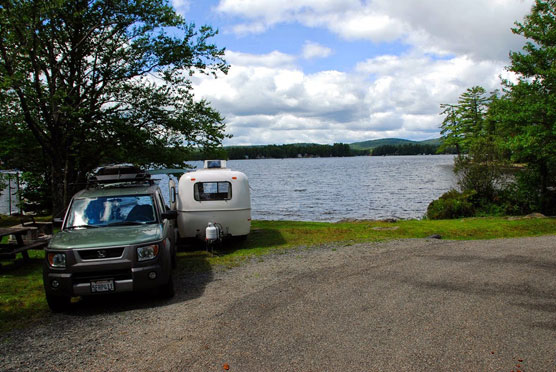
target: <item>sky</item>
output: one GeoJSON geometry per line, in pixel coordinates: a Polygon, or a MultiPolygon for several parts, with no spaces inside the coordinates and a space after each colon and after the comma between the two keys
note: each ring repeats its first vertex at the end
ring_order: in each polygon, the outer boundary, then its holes
{"type": "Polygon", "coordinates": [[[505,67],[509,65],[509,51],[520,51],[526,40],[510,31],[516,21],[521,22],[530,11],[533,0],[232,0],[171,0],[177,11],[199,27],[206,24],[220,31],[212,40],[218,47],[226,48],[226,60],[231,66],[228,75],[220,74],[217,78],[196,76],[193,80],[195,96],[206,100],[225,117],[226,131],[233,138],[225,140],[224,145],[253,145],[299,143],[348,143],[392,137],[416,140],[438,138],[442,118],[440,114],[440,103],[456,103],[459,95],[472,86],[481,85],[489,92],[500,87],[500,77],[513,78],[505,67]]]}

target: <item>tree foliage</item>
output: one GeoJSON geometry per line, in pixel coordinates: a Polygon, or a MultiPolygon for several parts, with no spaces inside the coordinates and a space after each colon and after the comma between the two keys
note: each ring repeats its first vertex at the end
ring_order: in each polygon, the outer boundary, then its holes
{"type": "MultiPolygon", "coordinates": [[[[431,144],[409,143],[411,144],[391,145],[384,145],[376,147],[372,151],[372,156],[399,155],[420,155],[424,154],[429,155],[440,153],[439,152],[440,145],[431,144]]],[[[452,149],[447,147],[442,153],[450,153],[452,149]]]]}
{"type": "Polygon", "coordinates": [[[269,158],[286,158],[309,157],[341,157],[363,155],[368,155],[367,151],[351,149],[349,145],[340,143],[336,143],[332,145],[306,144],[266,145],[268,146],[252,146],[230,147],[225,149],[230,159],[246,159],[269,158]]]}
{"type": "Polygon", "coordinates": [[[492,199],[501,185],[503,177],[501,166],[504,161],[504,155],[499,146],[497,129],[491,117],[490,105],[498,100],[497,92],[487,95],[485,89],[476,85],[460,95],[457,104],[444,104],[440,106],[443,110],[442,114],[446,115],[442,125],[443,144],[441,148],[450,145],[456,147],[458,156],[455,161],[455,171],[458,176],[458,183],[463,191],[475,191],[479,199],[492,199]]]}
{"type": "Polygon", "coordinates": [[[512,29],[514,33],[525,37],[527,41],[521,52],[510,52],[511,64],[508,69],[519,76],[516,84],[506,81],[507,93],[504,101],[500,102],[499,119],[505,130],[505,134],[508,139],[506,143],[514,161],[527,163],[531,176],[539,178],[538,191],[540,195],[540,208],[544,211],[554,210],[553,190],[556,184],[556,1],[552,0],[546,1],[536,0],[531,12],[522,23],[516,23],[516,27],[512,29]]]}
{"type": "Polygon", "coordinates": [[[441,128],[441,134],[443,141],[441,151],[451,146],[455,147],[458,155],[468,153],[477,137],[488,134],[488,128],[486,124],[486,115],[491,98],[487,96],[484,88],[479,86],[475,86],[466,90],[459,98],[457,104],[441,104],[441,115],[445,115],[441,128]]]}
{"type": "Polygon", "coordinates": [[[497,203],[505,213],[525,213],[537,210],[551,215],[556,212],[556,0],[536,0],[529,15],[511,31],[527,39],[522,51],[510,53],[511,64],[507,68],[517,76],[517,82],[503,81],[504,89],[501,95],[496,92],[487,98],[483,88],[473,87],[463,94],[456,105],[446,104],[440,106],[445,117],[442,127],[443,143],[457,145],[465,155],[458,156],[455,168],[460,177],[460,185],[463,191],[473,190],[477,193],[473,197],[475,204],[497,203]],[[525,164],[524,168],[509,176],[504,168],[508,162],[525,164]]]}
{"type": "Polygon", "coordinates": [[[223,59],[224,51],[208,41],[217,33],[207,25],[199,28],[188,23],[164,0],[4,0],[0,7],[0,129],[4,132],[2,158],[5,163],[11,162],[26,170],[36,171],[35,167],[44,167],[44,176],[50,183],[55,212],[63,207],[75,189],[73,185],[84,180],[86,171],[102,163],[121,161],[182,167],[186,155],[195,146],[215,149],[225,137],[223,118],[204,101],[195,101],[189,76],[197,73],[210,74],[227,71],[228,67],[223,59]],[[32,151],[36,151],[27,162],[21,160],[32,151]],[[19,146],[21,137],[25,139],[27,146],[19,146]]]}

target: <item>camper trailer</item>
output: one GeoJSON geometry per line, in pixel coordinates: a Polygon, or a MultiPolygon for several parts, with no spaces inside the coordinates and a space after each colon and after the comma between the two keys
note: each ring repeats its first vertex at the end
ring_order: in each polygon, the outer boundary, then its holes
{"type": "Polygon", "coordinates": [[[218,241],[225,237],[244,237],[250,232],[251,220],[251,206],[248,179],[244,173],[226,168],[226,160],[206,160],[204,164],[204,168],[182,175],[178,184],[178,195],[176,201],[176,208],[178,212],[178,229],[180,238],[196,238],[206,240],[207,242],[218,241]]]}

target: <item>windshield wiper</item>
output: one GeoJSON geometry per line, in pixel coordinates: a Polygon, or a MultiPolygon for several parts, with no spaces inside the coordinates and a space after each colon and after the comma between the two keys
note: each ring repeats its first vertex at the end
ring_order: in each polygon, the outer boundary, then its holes
{"type": "Polygon", "coordinates": [[[90,228],[97,228],[100,226],[94,225],[76,225],[74,226],[70,226],[66,228],[69,229],[77,229],[81,228],[85,229],[90,228]]]}
{"type": "Polygon", "coordinates": [[[138,225],[142,225],[147,223],[148,222],[134,221],[118,221],[120,222],[116,222],[110,223],[104,226],[123,226],[138,225]]]}

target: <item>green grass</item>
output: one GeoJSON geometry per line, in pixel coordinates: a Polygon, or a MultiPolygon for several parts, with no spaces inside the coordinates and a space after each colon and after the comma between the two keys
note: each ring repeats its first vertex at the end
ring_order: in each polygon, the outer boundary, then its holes
{"type": "Polygon", "coordinates": [[[271,221],[253,221],[251,234],[245,242],[235,242],[211,255],[202,251],[180,253],[180,266],[184,266],[191,271],[203,271],[215,265],[235,266],[245,259],[298,246],[316,246],[327,243],[342,242],[356,243],[361,242],[371,242],[409,238],[423,238],[436,234],[441,235],[442,239],[459,240],[507,238],[556,234],[556,219],[552,218],[520,219],[515,220],[497,217],[498,218],[472,218],[452,220],[404,220],[393,223],[377,221],[343,222],[337,223],[313,222],[271,221]]]}
{"type": "MultiPolygon", "coordinates": [[[[279,253],[295,247],[312,247],[333,242],[351,244],[361,242],[370,242],[409,238],[423,238],[435,234],[441,235],[443,239],[459,240],[505,238],[546,235],[556,235],[556,218],[524,219],[512,220],[505,218],[470,218],[457,220],[409,220],[392,223],[372,221],[330,223],[277,221],[253,221],[252,231],[247,240],[240,242],[231,242],[211,255],[201,247],[195,250],[179,251],[178,256],[178,270],[189,272],[209,272],[219,267],[224,268],[236,266],[249,259],[264,260],[264,255],[270,253],[279,253]]],[[[42,286],[41,264],[45,253],[30,251],[32,261],[25,263],[19,258],[14,261],[2,261],[0,272],[0,332],[28,326],[47,317],[48,311],[42,286]]]]}
{"type": "Polygon", "coordinates": [[[19,253],[18,259],[1,261],[2,267],[0,270],[0,333],[16,328],[20,328],[42,319],[50,313],[45,299],[42,280],[42,262],[44,258],[44,251],[29,251],[30,260],[24,263],[19,253]]]}

